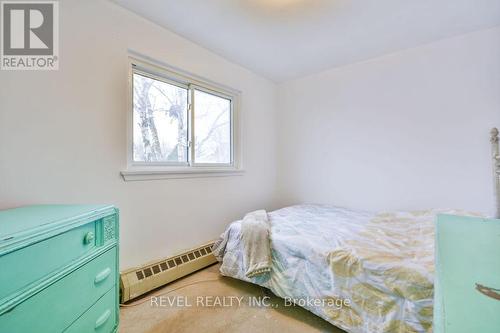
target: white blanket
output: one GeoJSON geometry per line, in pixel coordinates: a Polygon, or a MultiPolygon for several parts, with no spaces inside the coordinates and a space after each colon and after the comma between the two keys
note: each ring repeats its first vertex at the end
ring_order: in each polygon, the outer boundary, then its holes
{"type": "Polygon", "coordinates": [[[245,276],[249,278],[265,274],[271,271],[270,227],[268,216],[265,210],[259,210],[246,214],[243,220],[235,222],[229,226],[226,230],[215,243],[213,247],[213,253],[218,260],[222,262],[225,254],[228,240],[232,237],[235,232],[240,236],[238,238],[241,242],[242,252],[242,264],[245,272],[245,276]],[[238,230],[234,230],[236,227],[238,230]]]}
{"type": "Polygon", "coordinates": [[[270,232],[270,227],[266,211],[262,210],[258,210],[247,214],[243,219],[241,226],[242,245],[244,253],[244,260],[245,274],[248,278],[270,272],[271,268],[270,232]]]}

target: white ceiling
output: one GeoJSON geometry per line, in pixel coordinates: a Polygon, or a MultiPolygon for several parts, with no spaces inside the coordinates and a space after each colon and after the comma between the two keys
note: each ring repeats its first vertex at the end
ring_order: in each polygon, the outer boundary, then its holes
{"type": "Polygon", "coordinates": [[[500,24],[500,0],[147,0],[111,0],[116,3],[236,63],[277,82],[284,81],[330,68],[368,59],[398,50],[500,24]]]}

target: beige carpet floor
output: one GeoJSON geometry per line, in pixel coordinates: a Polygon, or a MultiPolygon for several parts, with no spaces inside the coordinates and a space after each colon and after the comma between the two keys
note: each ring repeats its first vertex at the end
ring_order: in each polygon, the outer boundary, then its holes
{"type": "Polygon", "coordinates": [[[170,332],[181,333],[202,332],[206,333],[273,332],[302,333],[325,332],[342,333],[344,332],[304,309],[297,306],[288,306],[282,299],[271,294],[263,288],[242,281],[220,276],[218,271],[219,265],[213,265],[155,291],[142,298],[144,303],[132,307],[120,308],[120,333],[157,333],[170,332]],[[190,285],[159,297],[161,293],[186,285],[190,285]],[[265,304],[250,303],[257,300],[265,301],[265,304]],[[158,296],[152,301],[150,296],[158,296]],[[195,281],[207,281],[199,283],[195,281]]]}

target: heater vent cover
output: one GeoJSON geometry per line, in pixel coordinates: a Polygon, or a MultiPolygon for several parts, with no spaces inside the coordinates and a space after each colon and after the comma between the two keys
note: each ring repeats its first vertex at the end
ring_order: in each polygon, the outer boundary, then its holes
{"type": "Polygon", "coordinates": [[[175,280],[203,268],[212,264],[217,261],[212,252],[213,241],[198,247],[187,251],[174,256],[150,263],[140,267],[127,270],[121,273],[120,279],[121,299],[122,303],[126,302],[143,294],[175,280]]]}

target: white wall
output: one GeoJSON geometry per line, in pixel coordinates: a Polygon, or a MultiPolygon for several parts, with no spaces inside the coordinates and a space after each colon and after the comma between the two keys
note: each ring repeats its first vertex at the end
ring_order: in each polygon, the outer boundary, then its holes
{"type": "Polygon", "coordinates": [[[107,1],[93,0],[89,1],[65,0],[60,2],[60,70],[51,72],[31,71],[0,71],[0,209],[28,204],[43,203],[112,203],[121,209],[121,267],[125,268],[158,258],[214,238],[222,232],[226,224],[252,209],[273,207],[276,177],[275,148],[275,85],[224,59],[107,1]],[[127,57],[129,48],[156,59],[242,91],[242,125],[243,157],[246,174],[240,177],[133,182],[124,182],[118,173],[126,167],[126,137],[127,83],[128,76],[127,57]]]}
{"type": "Polygon", "coordinates": [[[282,204],[301,202],[319,202],[370,210],[415,209],[437,207],[453,207],[483,211],[492,213],[494,208],[489,139],[490,127],[500,126],[500,28],[497,27],[403,51],[372,60],[331,70],[283,84],[279,88],[280,113],[279,134],[279,190],[282,204]]]}

